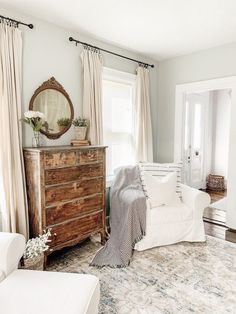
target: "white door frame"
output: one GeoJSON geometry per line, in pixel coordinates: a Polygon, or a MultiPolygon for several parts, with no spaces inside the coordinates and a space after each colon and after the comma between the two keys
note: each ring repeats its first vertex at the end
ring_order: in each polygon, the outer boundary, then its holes
{"type": "MultiPolygon", "coordinates": [[[[210,136],[211,126],[210,116],[211,98],[211,92],[205,92],[203,93],[194,93],[186,94],[185,99],[185,105],[188,100],[189,104],[189,112],[190,116],[189,118],[188,125],[190,133],[188,137],[188,153],[186,150],[185,143],[183,143],[182,148],[182,158],[185,176],[183,177],[187,180],[184,183],[189,185],[198,189],[206,188],[206,173],[209,173],[209,166],[211,159],[211,155],[208,150],[206,154],[206,148],[209,148],[212,142],[212,137],[210,136]],[[189,101],[189,96],[197,97],[201,96],[201,101],[204,101],[201,111],[201,129],[203,129],[201,136],[201,144],[199,148],[199,153],[198,157],[194,154],[193,149],[193,137],[192,128],[194,124],[193,120],[194,118],[193,113],[194,107],[192,106],[191,97],[189,101]],[[193,170],[192,163],[198,159],[198,165],[200,169],[200,175],[199,180],[193,180],[193,170]],[[187,172],[189,174],[186,176],[187,172]],[[208,127],[206,130],[206,126],[208,127]]],[[[186,106],[183,115],[184,119],[183,124],[185,123],[186,115],[186,106]]],[[[183,138],[186,137],[184,124],[183,126],[183,138]]]]}
{"type": "Polygon", "coordinates": [[[211,90],[231,89],[231,112],[230,119],[229,142],[228,170],[227,187],[227,203],[226,222],[227,226],[233,229],[236,229],[236,76],[215,79],[190,83],[178,85],[176,87],[175,110],[175,123],[174,146],[174,160],[178,161],[182,159],[183,131],[183,116],[185,100],[185,94],[190,93],[203,92],[211,90]]]}

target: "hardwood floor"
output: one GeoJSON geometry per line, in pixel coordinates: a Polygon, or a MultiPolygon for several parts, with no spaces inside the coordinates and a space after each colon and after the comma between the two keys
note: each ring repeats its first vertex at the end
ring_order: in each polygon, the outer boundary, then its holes
{"type": "Polygon", "coordinates": [[[227,190],[223,191],[215,191],[204,189],[206,190],[201,190],[209,194],[211,198],[211,203],[215,202],[221,199],[227,195],[227,190]]]}
{"type": "Polygon", "coordinates": [[[228,229],[226,231],[225,240],[236,243],[236,230],[228,229]]]}
{"type": "MultiPolygon", "coordinates": [[[[226,210],[212,207],[209,207],[205,209],[203,217],[205,229],[206,234],[219,238],[226,240],[226,230],[228,229],[226,225],[226,210]]],[[[227,195],[227,191],[219,191],[203,190],[210,195],[211,199],[211,204],[216,202],[222,199],[227,195]]]]}
{"type": "MultiPolygon", "coordinates": [[[[218,225],[214,223],[206,222],[204,219],[204,225],[206,234],[211,236],[225,240],[226,240],[226,232],[228,228],[225,226],[218,225]]],[[[229,241],[230,241],[228,237],[227,239],[229,241]]]]}

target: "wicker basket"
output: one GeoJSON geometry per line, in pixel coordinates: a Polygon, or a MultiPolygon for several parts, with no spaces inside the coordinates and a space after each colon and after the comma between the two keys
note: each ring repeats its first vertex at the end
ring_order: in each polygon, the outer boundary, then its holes
{"type": "Polygon", "coordinates": [[[214,175],[210,174],[209,176],[208,174],[207,181],[207,188],[208,190],[217,191],[223,191],[225,190],[224,181],[224,176],[214,175]]]}
{"type": "Polygon", "coordinates": [[[44,268],[44,254],[42,254],[38,256],[33,258],[25,259],[23,261],[23,267],[21,268],[32,270],[43,270],[44,268]]]}

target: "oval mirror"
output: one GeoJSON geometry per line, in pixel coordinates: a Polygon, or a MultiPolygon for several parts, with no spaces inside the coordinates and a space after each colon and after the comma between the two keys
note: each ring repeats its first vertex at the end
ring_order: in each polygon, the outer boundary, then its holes
{"type": "Polygon", "coordinates": [[[34,93],[30,101],[29,110],[38,111],[44,113],[45,117],[45,122],[43,128],[39,131],[51,139],[57,139],[69,129],[72,123],[73,118],[74,114],[73,106],[69,96],[60,83],[59,84],[53,76],[47,81],[44,82],[34,93]]]}

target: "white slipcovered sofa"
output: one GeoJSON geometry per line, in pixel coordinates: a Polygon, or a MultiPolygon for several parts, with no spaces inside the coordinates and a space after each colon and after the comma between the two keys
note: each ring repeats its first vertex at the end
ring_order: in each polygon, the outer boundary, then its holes
{"type": "MultiPolygon", "coordinates": [[[[210,196],[206,193],[190,187],[182,183],[182,162],[177,163],[168,163],[164,164],[154,163],[140,163],[140,176],[145,193],[147,197],[146,204],[147,209],[146,214],[146,236],[134,246],[136,250],[141,251],[154,247],[177,243],[182,241],[195,242],[201,242],[206,240],[203,219],[203,211],[210,203],[210,196]],[[158,194],[154,179],[150,180],[150,176],[158,178],[157,181],[165,179],[169,176],[169,179],[173,180],[174,176],[170,179],[170,174],[174,173],[176,174],[175,180],[173,183],[174,192],[176,195],[168,205],[153,206],[150,196],[153,195],[158,194]]],[[[170,190],[168,194],[172,194],[170,190]]]]}
{"type": "Polygon", "coordinates": [[[0,313],[3,314],[76,314],[94,314],[98,313],[98,308],[100,296],[100,290],[98,277],[91,275],[69,273],[47,272],[16,269],[20,259],[23,254],[25,246],[25,239],[22,235],[11,233],[6,233],[0,232],[0,313]]]}

